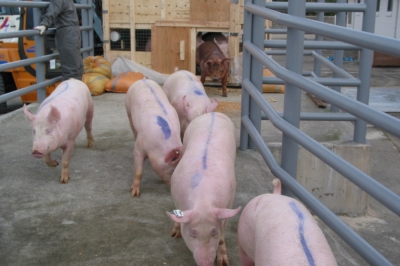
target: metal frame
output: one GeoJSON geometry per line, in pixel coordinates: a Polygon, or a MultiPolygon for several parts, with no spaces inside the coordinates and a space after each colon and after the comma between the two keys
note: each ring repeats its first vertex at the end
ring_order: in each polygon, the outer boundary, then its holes
{"type": "MultiPolygon", "coordinates": [[[[26,59],[15,62],[3,64],[0,67],[0,72],[6,70],[27,65],[36,64],[36,74],[37,84],[5,94],[0,96],[0,103],[4,102],[13,98],[21,96],[33,91],[37,91],[38,98],[38,102],[42,102],[46,97],[46,92],[45,87],[54,84],[62,79],[61,76],[45,81],[45,62],[55,58],[60,54],[56,53],[49,55],[44,55],[44,36],[39,35],[38,30],[20,30],[16,32],[0,33],[0,39],[10,38],[14,37],[31,36],[35,36],[35,46],[36,58],[26,59]]],[[[83,58],[94,54],[93,25],[93,8],[91,2],[89,5],[89,0],[81,0],[81,4],[75,4],[76,8],[81,10],[82,18],[82,25],[80,29],[82,33],[82,44],[81,53],[83,54],[83,58]]],[[[41,9],[45,8],[50,4],[47,2],[43,2],[40,0],[36,0],[32,1],[0,1],[0,6],[13,7],[32,7],[34,15],[34,26],[39,24],[42,13],[41,9]]],[[[50,27],[43,35],[54,34],[56,29],[50,27]]]]}
{"type": "Polygon", "coordinates": [[[393,265],[296,181],[298,154],[298,144],[302,146],[377,200],[400,217],[400,197],[301,131],[299,129],[299,120],[354,121],[355,127],[353,139],[355,143],[365,143],[367,122],[400,138],[400,121],[396,118],[368,107],[370,82],[373,50],[400,57],[400,40],[374,35],[376,0],[366,0],[360,4],[346,4],[344,0],[338,0],[336,4],[326,3],[320,0],[316,3],[308,3],[304,0],[290,0],[286,2],[267,3],[263,0],[246,0],[244,8],[243,57],[243,69],[240,149],[245,150],[249,148],[258,150],[274,175],[282,180],[284,195],[296,196],[305,204],[329,227],[371,265],[393,265]],[[259,134],[262,119],[269,119],[275,127],[283,132],[281,164],[280,166],[259,134]],[[278,114],[262,95],[262,83],[285,84],[284,107],[283,113],[278,114]],[[331,113],[300,113],[301,89],[332,104],[331,113]],[[359,78],[355,78],[342,69],[343,49],[360,49],[359,78]],[[363,31],[357,31],[343,27],[345,12],[364,12],[363,31]],[[338,11],[336,25],[322,23],[323,17],[319,12],[316,21],[304,18],[305,10],[318,12],[329,11],[338,11]],[[310,73],[311,78],[304,77],[302,71],[303,54],[311,54],[315,59],[314,71],[310,73]],[[275,52],[264,48],[287,48],[274,54],[287,54],[285,69],[267,55],[275,52]],[[287,41],[260,41],[260,37],[267,33],[283,33],[287,33],[287,41]],[[341,86],[358,86],[357,100],[353,100],[340,93],[341,86]],[[284,25],[288,30],[264,30],[265,19],[284,25]],[[336,49],[333,63],[321,56],[322,48],[336,49]],[[334,73],[332,78],[320,78],[321,63],[330,68],[334,73]],[[262,66],[266,67],[277,77],[262,77],[262,66]],[[316,34],[316,41],[304,41],[304,32],[316,34]],[[321,41],[323,36],[337,41],[329,42],[321,41]],[[305,52],[304,49],[318,49],[311,52],[305,52]],[[276,11],[287,11],[287,15],[276,11]],[[339,108],[346,113],[338,113],[339,108]]]}

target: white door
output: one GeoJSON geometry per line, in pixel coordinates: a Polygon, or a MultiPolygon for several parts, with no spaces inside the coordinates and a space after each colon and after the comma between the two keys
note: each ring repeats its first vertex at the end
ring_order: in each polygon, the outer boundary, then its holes
{"type": "Polygon", "coordinates": [[[379,7],[377,7],[375,27],[375,32],[376,34],[394,38],[396,36],[396,32],[398,16],[398,8],[399,0],[382,0],[378,1],[379,7]]]}

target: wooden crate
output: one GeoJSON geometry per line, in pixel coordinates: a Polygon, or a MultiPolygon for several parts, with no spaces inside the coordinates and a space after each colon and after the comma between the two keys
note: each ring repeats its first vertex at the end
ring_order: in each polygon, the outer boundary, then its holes
{"type": "Polygon", "coordinates": [[[103,23],[104,57],[112,63],[121,55],[142,65],[162,73],[171,74],[175,67],[188,70],[195,74],[196,32],[223,32],[229,36],[229,50],[230,58],[235,58],[239,53],[239,44],[242,33],[244,0],[240,0],[236,3],[232,3],[228,0],[214,1],[206,0],[202,1],[191,0],[122,0],[117,1],[103,0],[103,23]],[[143,51],[143,43],[140,39],[143,33],[151,32],[151,52],[143,51]],[[118,31],[122,34],[127,33],[123,40],[114,43],[110,39],[110,30],[118,31]]]}

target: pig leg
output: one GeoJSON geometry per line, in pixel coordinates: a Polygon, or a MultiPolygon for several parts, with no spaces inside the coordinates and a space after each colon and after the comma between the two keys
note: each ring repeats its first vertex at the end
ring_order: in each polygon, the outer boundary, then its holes
{"type": "Polygon", "coordinates": [[[93,110],[93,104],[94,103],[90,102],[88,111],[86,116],[85,127],[87,138],[87,147],[92,147],[93,141],[94,141],[92,133],[92,128],[93,110]]]}
{"type": "Polygon", "coordinates": [[[51,153],[47,153],[49,154],[45,154],[44,157],[43,157],[46,164],[46,165],[50,167],[54,167],[58,166],[58,162],[57,161],[52,159],[51,157],[51,153]]]}
{"type": "Polygon", "coordinates": [[[222,91],[222,95],[223,97],[227,97],[227,87],[226,82],[227,84],[227,78],[229,77],[224,77],[221,79],[222,91]]]}
{"type": "Polygon", "coordinates": [[[206,75],[205,71],[202,71],[200,80],[202,84],[204,84],[206,76],[206,75]]]}
{"type": "Polygon", "coordinates": [[[224,264],[228,266],[230,265],[229,262],[227,254],[227,252],[225,240],[225,225],[226,221],[222,222],[224,223],[222,228],[224,229],[222,230],[221,231],[221,236],[219,244],[217,251],[217,265],[220,266],[224,265],[224,264]]]}
{"type": "Polygon", "coordinates": [[[175,221],[173,229],[171,233],[171,237],[178,238],[182,237],[181,236],[180,227],[180,223],[176,222],[175,221]]]}
{"type": "Polygon", "coordinates": [[[60,181],[61,185],[62,183],[67,184],[70,178],[69,173],[69,167],[70,159],[72,152],[74,146],[75,140],[69,140],[64,147],[61,147],[63,151],[62,154],[62,168],[60,181]]]}
{"type": "Polygon", "coordinates": [[[140,195],[140,186],[143,173],[143,168],[145,157],[142,153],[138,151],[136,147],[135,146],[134,153],[134,177],[133,182],[131,188],[131,193],[132,197],[136,197],[135,196],[139,197],[140,195]]]}

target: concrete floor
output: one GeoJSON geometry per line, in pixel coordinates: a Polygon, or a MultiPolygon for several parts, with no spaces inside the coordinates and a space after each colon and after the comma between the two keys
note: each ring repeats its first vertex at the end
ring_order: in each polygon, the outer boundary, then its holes
{"type": "MultiPolygon", "coordinates": [[[[67,185],[59,185],[60,167],[48,168],[43,161],[30,156],[32,143],[31,128],[20,108],[0,117],[0,265],[190,265],[194,265],[193,257],[182,239],[170,238],[173,223],[164,212],[175,209],[168,187],[162,183],[146,160],[140,198],[132,198],[129,190],[133,176],[133,137],[124,108],[125,94],[107,94],[94,97],[95,113],[93,124],[94,144],[91,149],[86,148],[85,133],[81,132],[76,142],[70,164],[71,180],[67,185]]],[[[370,197],[368,215],[361,217],[340,217],[390,261],[395,265],[400,265],[400,219],[370,197]]],[[[260,194],[272,191],[272,175],[259,154],[251,150],[243,151],[237,150],[236,166],[237,188],[233,207],[245,206],[248,201],[260,194]]],[[[372,161],[372,176],[399,195],[400,151],[400,140],[373,127],[369,127],[367,136],[373,148],[372,161]]],[[[368,264],[330,230],[320,223],[334,253],[339,265],[366,265],[368,264]]],[[[399,68],[374,68],[371,86],[400,88],[399,68]]],[[[232,266],[240,265],[236,236],[238,215],[228,222],[226,237],[229,259],[232,266]]],[[[241,89],[229,89],[227,98],[219,97],[219,88],[207,88],[208,97],[228,102],[240,102],[241,89]]],[[[284,101],[283,94],[264,94],[268,101],[280,112],[284,101]]],[[[327,111],[318,108],[303,94],[302,111],[327,111]]],[[[231,109],[225,112],[234,121],[238,134],[240,123],[240,109],[231,109]]],[[[308,123],[308,132],[312,132],[319,123],[308,123]]],[[[60,162],[61,150],[54,153],[54,158],[60,162]]],[[[357,63],[346,63],[350,72],[357,63]]],[[[39,104],[31,104],[31,110],[36,110],[39,104]]],[[[269,136],[263,135],[268,142],[269,136]]]]}

